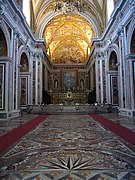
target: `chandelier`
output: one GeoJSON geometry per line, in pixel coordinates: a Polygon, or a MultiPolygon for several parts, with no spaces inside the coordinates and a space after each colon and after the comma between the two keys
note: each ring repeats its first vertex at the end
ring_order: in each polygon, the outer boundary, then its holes
{"type": "Polygon", "coordinates": [[[60,11],[64,13],[64,14],[73,13],[76,11],[81,12],[83,12],[82,0],[56,0],[55,9],[55,11],[60,12],[60,11]]]}

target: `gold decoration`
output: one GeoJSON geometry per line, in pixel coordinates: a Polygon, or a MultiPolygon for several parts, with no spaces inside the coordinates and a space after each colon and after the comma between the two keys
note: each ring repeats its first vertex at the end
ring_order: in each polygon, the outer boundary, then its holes
{"type": "Polygon", "coordinates": [[[65,63],[63,64],[72,63],[85,63],[87,59],[88,55],[88,51],[91,47],[90,43],[92,38],[94,37],[94,32],[92,27],[85,19],[78,15],[65,15],[63,14],[56,17],[49,22],[44,31],[43,36],[46,40],[47,44],[47,48],[49,53],[50,59],[52,63],[65,63]]]}
{"type": "Polygon", "coordinates": [[[83,12],[81,11],[83,11],[83,7],[82,0],[56,0],[55,9],[55,11],[62,11],[64,14],[75,13],[75,11],[83,12]]]}

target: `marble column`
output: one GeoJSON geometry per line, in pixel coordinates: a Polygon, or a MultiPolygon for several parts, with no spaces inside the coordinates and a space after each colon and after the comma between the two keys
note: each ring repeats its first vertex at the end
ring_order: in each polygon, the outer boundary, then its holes
{"type": "Polygon", "coordinates": [[[7,97],[8,97],[9,101],[8,103],[9,105],[8,110],[11,111],[13,110],[13,93],[14,81],[13,77],[14,79],[13,71],[14,57],[14,29],[11,30],[11,34],[10,49],[10,55],[9,53],[11,60],[12,58],[12,61],[9,65],[9,74],[10,78],[9,83],[9,90],[8,88],[9,93],[7,97]]]}
{"type": "Polygon", "coordinates": [[[94,88],[94,75],[95,77],[93,66],[92,66],[90,70],[90,89],[93,90],[94,88]]]}
{"type": "Polygon", "coordinates": [[[19,97],[19,82],[18,84],[19,80],[18,82],[19,78],[19,73],[18,75],[19,71],[19,66],[18,66],[19,64],[18,59],[19,61],[18,52],[18,42],[19,34],[17,28],[14,29],[13,44],[14,48],[13,55],[13,102],[12,100],[13,106],[13,110],[17,110],[19,107],[18,99],[19,97]]]}
{"type": "Polygon", "coordinates": [[[38,62],[38,78],[39,76],[38,81],[38,103],[41,104],[42,100],[42,94],[43,86],[43,82],[41,81],[43,81],[42,77],[43,73],[43,64],[42,60],[43,58],[43,54],[41,53],[39,53],[38,59],[39,57],[38,62]]]}
{"type": "Polygon", "coordinates": [[[35,104],[38,104],[38,61],[36,59],[35,66],[35,104]]]}
{"type": "Polygon", "coordinates": [[[126,27],[123,27],[123,34],[122,38],[123,50],[123,62],[124,76],[124,91],[125,95],[124,93],[125,101],[125,108],[128,108],[128,93],[127,78],[127,63],[125,58],[127,54],[127,38],[126,27]]]}
{"type": "Polygon", "coordinates": [[[30,51],[29,62],[29,74],[30,72],[29,81],[29,89],[28,102],[29,105],[33,103],[33,59],[34,61],[33,56],[33,52],[30,51]]]}
{"type": "Polygon", "coordinates": [[[96,81],[96,101],[99,102],[99,64],[98,66],[99,63],[98,56],[97,52],[94,56],[95,62],[95,67],[96,81]]]}
{"type": "Polygon", "coordinates": [[[131,79],[130,83],[131,89],[131,94],[128,95],[131,96],[131,109],[135,111],[135,105],[134,94],[135,96],[134,87],[134,80],[133,73],[134,75],[133,68],[133,60],[131,60],[129,61],[130,67],[130,81],[131,79]]]}
{"type": "MultiPolygon", "coordinates": [[[[40,75],[39,73],[40,77],[39,81],[40,85],[40,88],[39,93],[40,91],[39,98],[39,103],[41,104],[42,103],[42,99],[43,87],[43,82],[41,81],[43,81],[42,77],[43,73],[43,66],[42,59],[40,61],[40,75]]],[[[42,58],[42,54],[41,57],[42,58]]]]}
{"type": "Polygon", "coordinates": [[[48,70],[46,66],[45,67],[45,90],[48,91],[49,90],[48,87],[48,70]]]}
{"type": "Polygon", "coordinates": [[[37,104],[41,104],[42,100],[42,90],[43,86],[42,79],[42,72],[43,68],[42,59],[42,53],[38,52],[39,53],[34,53],[33,60],[33,71],[32,69],[33,73],[32,71],[33,84],[32,86],[33,86],[32,90],[33,98],[35,102],[33,103],[37,104]]]}
{"type": "Polygon", "coordinates": [[[121,32],[121,30],[118,34],[119,39],[118,37],[119,47],[119,65],[118,69],[119,81],[119,102],[120,100],[119,104],[122,109],[124,106],[123,97],[124,99],[123,92],[123,63],[122,48],[122,36],[123,36],[121,32]]]}
{"type": "Polygon", "coordinates": [[[19,89],[19,62],[18,47],[18,43],[19,39],[17,38],[19,38],[19,34],[17,34],[16,37],[16,62],[15,60],[16,64],[15,70],[16,72],[16,90],[15,88],[16,93],[15,94],[16,98],[15,105],[15,109],[18,110],[19,108],[19,92],[20,94],[19,89]]]}

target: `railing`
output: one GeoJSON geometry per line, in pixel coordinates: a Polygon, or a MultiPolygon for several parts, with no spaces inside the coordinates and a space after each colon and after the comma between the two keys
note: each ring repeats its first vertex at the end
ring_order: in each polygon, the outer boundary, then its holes
{"type": "Polygon", "coordinates": [[[86,114],[91,113],[105,113],[110,112],[112,111],[112,107],[111,104],[99,105],[101,104],[76,104],[73,106],[65,106],[62,104],[54,104],[46,105],[43,104],[39,105],[28,105],[27,109],[28,111],[28,113],[37,114],[48,114],[65,113],[88,113],[86,114]]]}

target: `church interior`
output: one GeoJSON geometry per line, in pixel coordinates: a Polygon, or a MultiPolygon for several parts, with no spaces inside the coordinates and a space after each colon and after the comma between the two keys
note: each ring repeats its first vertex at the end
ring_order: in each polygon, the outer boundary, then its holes
{"type": "Polygon", "coordinates": [[[135,180],[135,0],[0,0],[0,179],[3,180],[99,180],[135,180]]]}

